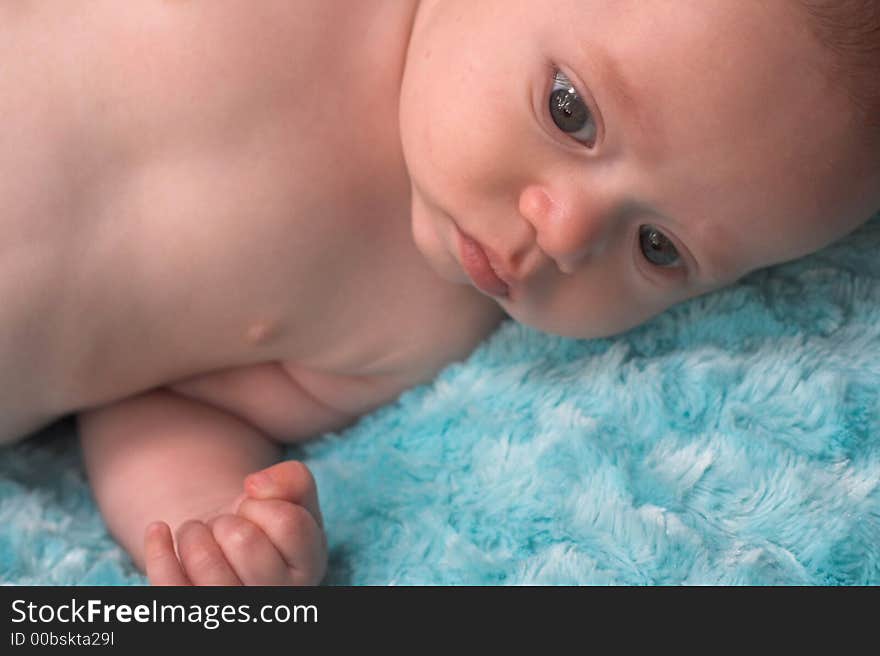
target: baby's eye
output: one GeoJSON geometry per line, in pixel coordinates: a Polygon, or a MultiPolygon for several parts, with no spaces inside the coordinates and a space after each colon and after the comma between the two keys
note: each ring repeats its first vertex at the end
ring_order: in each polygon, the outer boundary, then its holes
{"type": "Polygon", "coordinates": [[[641,251],[647,261],[656,266],[663,267],[672,267],[680,264],[681,259],[677,250],[671,241],[661,232],[651,225],[642,225],[639,229],[639,239],[641,251]]]}
{"type": "Polygon", "coordinates": [[[560,71],[555,71],[553,86],[549,98],[549,111],[552,119],[558,128],[586,146],[591,147],[595,144],[597,129],[595,120],[590,110],[580,97],[566,75],[560,71]]]}

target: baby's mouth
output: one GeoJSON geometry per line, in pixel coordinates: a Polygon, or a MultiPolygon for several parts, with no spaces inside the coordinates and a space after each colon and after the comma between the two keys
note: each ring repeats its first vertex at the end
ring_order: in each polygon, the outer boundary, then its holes
{"type": "Polygon", "coordinates": [[[510,292],[508,284],[498,276],[481,244],[458,229],[459,251],[463,268],[475,286],[483,292],[491,296],[499,298],[507,298],[510,292]]]}

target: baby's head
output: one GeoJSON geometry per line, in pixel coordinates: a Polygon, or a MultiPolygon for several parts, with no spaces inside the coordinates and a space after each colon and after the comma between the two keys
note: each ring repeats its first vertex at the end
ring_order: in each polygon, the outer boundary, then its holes
{"type": "Polygon", "coordinates": [[[807,254],[850,232],[880,207],[880,0],[560,0],[554,3],[456,0],[423,0],[414,26],[401,93],[401,135],[413,190],[413,233],[418,246],[439,273],[450,280],[478,284],[495,295],[511,317],[548,332],[581,337],[601,336],[624,330],[681,301],[732,282],[751,270],[807,254]],[[506,288],[484,267],[486,261],[470,239],[479,243],[506,288]]]}

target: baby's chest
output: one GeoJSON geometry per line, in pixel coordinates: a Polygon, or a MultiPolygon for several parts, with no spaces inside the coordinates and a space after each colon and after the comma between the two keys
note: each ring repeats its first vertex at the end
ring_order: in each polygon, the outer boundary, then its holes
{"type": "MultiPolygon", "coordinates": [[[[432,379],[444,365],[466,356],[495,326],[493,311],[473,315],[466,326],[459,317],[444,324],[439,316],[425,322],[425,313],[411,307],[407,313],[403,307],[382,313],[363,311],[360,323],[350,324],[343,316],[335,323],[316,325],[325,338],[314,340],[306,353],[297,342],[289,342],[289,350],[295,357],[235,366],[191,377],[170,386],[177,392],[221,408],[249,422],[269,436],[282,441],[298,441],[343,428],[362,415],[392,401],[403,391],[432,379]]],[[[247,337],[254,340],[271,339],[266,326],[256,323],[247,337]]]]}
{"type": "MultiPolygon", "coordinates": [[[[311,270],[301,271],[301,280],[287,280],[288,289],[259,304],[247,299],[233,311],[238,338],[220,357],[219,363],[237,363],[230,366],[213,367],[174,386],[175,390],[224,408],[247,420],[277,440],[298,440],[343,427],[359,416],[393,400],[404,390],[431,380],[447,363],[465,358],[496,326],[502,312],[493,302],[467,288],[442,281],[428,268],[406,234],[399,242],[362,239],[342,240],[336,249],[310,261],[311,270]]],[[[257,286],[250,297],[260,296],[257,286]]],[[[276,285],[274,278],[264,284],[276,285]]]]}

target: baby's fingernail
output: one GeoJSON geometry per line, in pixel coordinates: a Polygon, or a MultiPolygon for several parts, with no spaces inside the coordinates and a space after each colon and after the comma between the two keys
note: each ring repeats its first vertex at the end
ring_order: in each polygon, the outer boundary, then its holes
{"type": "Polygon", "coordinates": [[[164,526],[163,522],[159,521],[154,521],[147,526],[146,531],[146,535],[151,536],[158,536],[164,532],[164,526]]]}
{"type": "Polygon", "coordinates": [[[270,489],[272,485],[272,479],[267,473],[260,471],[262,472],[257,472],[248,476],[248,484],[256,491],[264,491],[270,489]]]}

